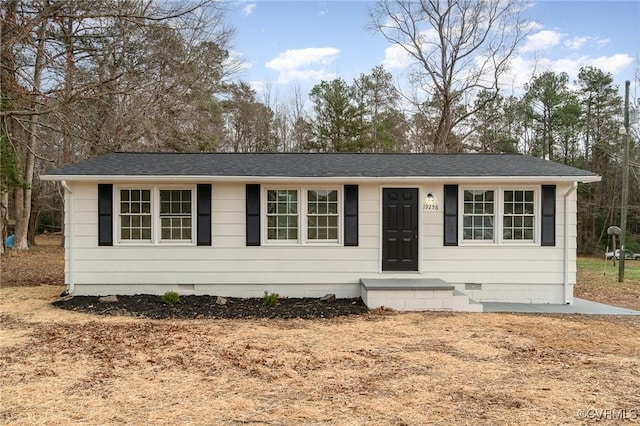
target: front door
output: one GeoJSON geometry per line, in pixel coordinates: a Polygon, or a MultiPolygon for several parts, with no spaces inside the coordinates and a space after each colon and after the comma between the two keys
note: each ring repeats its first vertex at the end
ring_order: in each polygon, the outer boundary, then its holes
{"type": "Polygon", "coordinates": [[[418,271],[418,188],[383,188],[383,201],[382,206],[383,210],[382,249],[382,271],[418,271]]]}

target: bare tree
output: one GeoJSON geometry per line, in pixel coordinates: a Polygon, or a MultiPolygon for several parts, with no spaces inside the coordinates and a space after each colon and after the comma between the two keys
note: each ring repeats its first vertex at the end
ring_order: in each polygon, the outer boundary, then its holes
{"type": "Polygon", "coordinates": [[[2,212],[10,211],[16,222],[15,249],[28,249],[28,228],[33,226],[38,194],[37,172],[106,151],[123,149],[208,150],[217,145],[210,137],[203,137],[216,123],[216,94],[222,90],[222,80],[238,66],[229,56],[226,46],[233,31],[224,25],[222,11],[224,4],[211,0],[193,0],[181,2],[148,0],[105,1],[101,0],[8,0],[1,3],[2,33],[0,79],[0,127],[3,149],[9,149],[20,177],[20,184],[1,185],[2,212]]]}
{"type": "Polygon", "coordinates": [[[435,100],[441,105],[433,134],[434,150],[442,152],[458,152],[463,150],[462,140],[454,134],[454,130],[461,125],[478,110],[483,108],[482,104],[473,103],[476,94],[482,90],[498,94],[500,76],[507,71],[510,59],[527,33],[527,25],[521,16],[526,4],[516,0],[397,0],[392,1],[378,0],[375,7],[370,11],[371,28],[380,33],[391,43],[410,57],[414,64],[410,79],[417,87],[419,98],[411,99],[417,108],[435,100]],[[462,114],[454,114],[455,104],[463,103],[468,107],[462,114]]]}

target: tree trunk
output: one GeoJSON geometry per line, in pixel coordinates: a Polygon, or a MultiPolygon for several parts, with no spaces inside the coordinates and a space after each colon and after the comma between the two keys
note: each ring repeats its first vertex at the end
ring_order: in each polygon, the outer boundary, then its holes
{"type": "Polygon", "coordinates": [[[17,250],[28,250],[28,237],[29,221],[31,214],[32,188],[34,175],[35,163],[35,153],[38,137],[38,126],[39,116],[38,111],[41,100],[40,95],[41,76],[45,57],[45,40],[47,20],[42,22],[38,35],[38,43],[35,60],[34,69],[32,92],[34,98],[32,103],[33,113],[29,118],[28,137],[27,147],[23,150],[25,155],[24,162],[24,173],[23,177],[24,187],[16,189],[16,229],[14,247],[17,250]]]}

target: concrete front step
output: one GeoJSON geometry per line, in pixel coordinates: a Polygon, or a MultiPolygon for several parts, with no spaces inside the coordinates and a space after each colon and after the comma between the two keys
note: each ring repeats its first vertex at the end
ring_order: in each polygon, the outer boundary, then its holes
{"type": "Polygon", "coordinates": [[[482,304],[476,303],[470,303],[469,297],[463,293],[455,289],[455,286],[437,278],[362,278],[361,283],[361,295],[364,302],[370,309],[384,307],[402,311],[449,311],[472,312],[482,312],[482,304]]]}

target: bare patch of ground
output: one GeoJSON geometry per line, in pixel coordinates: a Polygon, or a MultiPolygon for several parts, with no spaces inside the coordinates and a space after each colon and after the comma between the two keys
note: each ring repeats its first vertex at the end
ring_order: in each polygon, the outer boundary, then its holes
{"type": "Polygon", "coordinates": [[[624,408],[627,418],[640,411],[640,324],[639,320],[600,317],[491,314],[399,313],[380,311],[335,319],[159,320],[94,315],[56,309],[51,304],[63,288],[59,286],[1,288],[0,293],[1,330],[0,349],[0,424],[235,424],[278,425],[301,424],[582,424],[581,410],[610,410],[624,408]]]}

